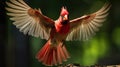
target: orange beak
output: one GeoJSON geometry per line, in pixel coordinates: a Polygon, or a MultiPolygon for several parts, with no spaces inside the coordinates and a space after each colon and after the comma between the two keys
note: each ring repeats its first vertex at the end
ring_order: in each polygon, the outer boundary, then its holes
{"type": "Polygon", "coordinates": [[[63,20],[68,20],[68,15],[65,15],[63,18],[63,20]]]}

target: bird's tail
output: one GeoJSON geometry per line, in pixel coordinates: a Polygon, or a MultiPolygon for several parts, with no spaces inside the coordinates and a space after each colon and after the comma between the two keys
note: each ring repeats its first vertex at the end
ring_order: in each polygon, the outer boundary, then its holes
{"type": "Polygon", "coordinates": [[[54,46],[51,45],[49,41],[42,47],[42,48],[38,53],[36,56],[37,59],[45,65],[48,66],[54,66],[52,65],[62,64],[62,62],[67,60],[68,57],[69,59],[69,55],[65,47],[66,46],[62,44],[64,43],[59,43],[58,45],[54,46]]]}

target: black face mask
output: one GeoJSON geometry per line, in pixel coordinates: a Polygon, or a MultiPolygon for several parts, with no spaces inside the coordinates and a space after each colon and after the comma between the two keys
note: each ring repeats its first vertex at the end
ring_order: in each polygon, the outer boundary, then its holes
{"type": "Polygon", "coordinates": [[[64,25],[68,23],[70,21],[68,20],[63,20],[62,24],[64,25]]]}
{"type": "MultiPolygon", "coordinates": [[[[68,20],[63,20],[62,22],[63,25],[67,24],[69,21],[69,14],[68,16],[68,20]]],[[[61,18],[63,19],[63,17],[61,18]]]]}

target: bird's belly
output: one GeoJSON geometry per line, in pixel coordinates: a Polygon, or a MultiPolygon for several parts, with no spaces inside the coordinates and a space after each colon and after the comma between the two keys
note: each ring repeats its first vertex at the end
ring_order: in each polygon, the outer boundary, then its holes
{"type": "Polygon", "coordinates": [[[64,35],[59,34],[59,33],[54,30],[52,30],[54,31],[50,33],[52,33],[50,37],[50,42],[52,46],[57,46],[58,44],[63,42],[66,38],[66,36],[64,35]]]}
{"type": "Polygon", "coordinates": [[[68,34],[65,30],[65,32],[63,31],[58,32],[55,30],[54,29],[51,33],[50,39],[51,38],[56,40],[60,40],[61,42],[61,40],[65,40],[68,34]]]}
{"type": "Polygon", "coordinates": [[[70,25],[68,24],[67,24],[63,26],[57,26],[56,28],[56,32],[60,34],[64,35],[68,34],[70,29],[70,25]]]}
{"type": "Polygon", "coordinates": [[[57,27],[53,28],[51,31],[50,36],[52,37],[50,37],[53,42],[61,42],[65,40],[69,32],[70,28],[70,26],[68,25],[63,25],[65,26],[57,27]]]}
{"type": "Polygon", "coordinates": [[[55,38],[61,40],[65,40],[67,35],[68,34],[63,34],[65,35],[58,33],[55,35],[55,38]]]}

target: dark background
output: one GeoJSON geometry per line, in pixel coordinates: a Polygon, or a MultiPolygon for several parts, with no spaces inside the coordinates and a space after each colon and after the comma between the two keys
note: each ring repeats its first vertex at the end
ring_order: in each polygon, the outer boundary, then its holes
{"type": "MultiPolygon", "coordinates": [[[[85,42],[79,41],[71,41],[66,42],[66,46],[69,52],[70,52],[71,58],[66,62],[64,62],[64,64],[73,63],[78,63],[81,65],[86,65],[84,66],[97,64],[102,65],[113,65],[120,64],[120,0],[108,1],[110,0],[25,0],[25,2],[34,8],[41,8],[43,14],[55,20],[59,17],[59,14],[62,6],[66,6],[67,7],[70,14],[70,19],[73,19],[81,16],[85,14],[89,14],[96,11],[101,8],[104,4],[105,2],[109,2],[113,5],[112,6],[109,12],[109,16],[108,16],[106,21],[103,24],[103,25],[93,38],[88,41],[83,41],[85,42]]],[[[5,0],[0,0],[0,67],[45,67],[45,66],[38,62],[35,58],[36,53],[37,53],[43,44],[45,44],[46,40],[43,40],[39,38],[31,37],[33,36],[24,35],[20,32],[19,31],[16,27],[12,25],[12,21],[10,21],[8,16],[6,15],[6,11],[4,7],[6,6],[5,4],[5,0]]]]}

